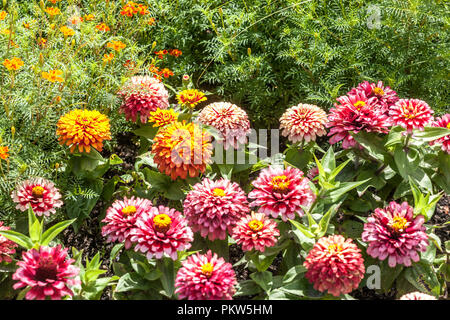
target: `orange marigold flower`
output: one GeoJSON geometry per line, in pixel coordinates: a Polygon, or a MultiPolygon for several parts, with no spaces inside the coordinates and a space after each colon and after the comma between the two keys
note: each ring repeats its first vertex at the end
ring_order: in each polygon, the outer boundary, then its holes
{"type": "Polygon", "coordinates": [[[186,107],[193,108],[201,102],[207,100],[207,99],[204,93],[196,89],[188,89],[182,91],[178,93],[176,98],[177,98],[178,103],[186,107]]]}
{"type": "Polygon", "coordinates": [[[127,45],[120,41],[110,41],[112,42],[108,42],[107,45],[108,48],[111,48],[116,51],[120,51],[127,46],[127,45]]]}
{"type": "Polygon", "coordinates": [[[103,140],[111,140],[109,118],[96,110],[88,110],[74,109],[60,118],[57,124],[57,134],[61,144],[65,144],[70,147],[70,152],[73,152],[77,146],[80,152],[85,151],[89,153],[92,147],[101,152],[103,145],[103,140]]]}
{"type": "Polygon", "coordinates": [[[211,137],[207,132],[198,125],[194,123],[187,123],[173,122],[173,123],[159,130],[158,134],[155,136],[151,151],[154,155],[154,161],[157,165],[160,172],[164,173],[169,176],[174,180],[178,177],[186,179],[188,175],[191,177],[199,176],[199,173],[204,173],[206,169],[206,164],[210,162],[212,151],[211,137]]]}
{"type": "Polygon", "coordinates": [[[84,21],[91,21],[95,19],[95,16],[92,14],[88,14],[83,17],[84,21]]]}
{"type": "Polygon", "coordinates": [[[158,55],[159,60],[160,59],[164,58],[162,57],[168,53],[168,50],[162,50],[154,52],[154,54],[158,55]]]}
{"type": "Polygon", "coordinates": [[[169,51],[169,54],[175,57],[178,57],[182,55],[182,51],[177,49],[173,49],[169,51]]]}
{"type": "Polygon", "coordinates": [[[165,68],[161,70],[161,75],[162,75],[166,78],[167,78],[174,75],[174,74],[170,69],[166,68],[165,68]]]}
{"type": "Polygon", "coordinates": [[[112,61],[114,57],[114,54],[112,53],[108,54],[104,54],[103,62],[108,63],[112,61]]]}
{"type": "Polygon", "coordinates": [[[103,31],[106,32],[110,31],[110,29],[105,23],[102,23],[98,24],[95,28],[99,30],[99,31],[103,31]]]}
{"type": "Polygon", "coordinates": [[[24,63],[20,58],[14,57],[11,59],[5,59],[3,63],[4,66],[9,70],[17,70],[21,68],[24,64],[24,63]]]}
{"type": "Polygon", "coordinates": [[[147,6],[140,4],[137,7],[138,13],[141,15],[147,15],[149,13],[148,10],[148,6],[147,6]]]}
{"type": "Polygon", "coordinates": [[[153,64],[151,64],[149,68],[149,71],[155,74],[158,74],[159,76],[160,72],[160,71],[158,67],[153,64]]]}
{"type": "Polygon", "coordinates": [[[43,78],[51,82],[64,82],[64,78],[63,78],[60,76],[64,73],[63,72],[62,70],[49,70],[49,72],[42,72],[42,78],[43,78]]]}
{"type": "Polygon", "coordinates": [[[75,31],[73,29],[66,26],[62,26],[60,29],[60,30],[64,35],[65,37],[69,36],[73,36],[75,33],[75,31]]]}
{"type": "Polygon", "coordinates": [[[30,24],[26,22],[23,22],[23,27],[27,29],[29,29],[30,28],[30,24]]]}
{"type": "Polygon", "coordinates": [[[156,19],[152,17],[148,19],[147,24],[151,26],[155,24],[156,20],[156,19]]]}
{"type": "Polygon", "coordinates": [[[150,113],[148,120],[149,123],[154,123],[153,127],[162,127],[174,122],[177,121],[179,113],[176,112],[172,109],[159,109],[159,108],[155,111],[150,113]]]}
{"type": "Polygon", "coordinates": [[[0,158],[4,160],[6,160],[9,156],[8,151],[9,153],[9,149],[8,146],[0,146],[0,158]]]}
{"type": "Polygon", "coordinates": [[[6,17],[8,13],[5,11],[0,11],[0,21],[4,20],[6,17]]]}
{"type": "Polygon", "coordinates": [[[43,10],[51,16],[53,16],[61,14],[60,9],[56,7],[48,7],[43,10]]]}

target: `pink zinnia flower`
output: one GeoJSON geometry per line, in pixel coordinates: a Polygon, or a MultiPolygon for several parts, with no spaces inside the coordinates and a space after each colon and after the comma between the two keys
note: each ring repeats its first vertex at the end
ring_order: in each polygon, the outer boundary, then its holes
{"type": "Polygon", "coordinates": [[[139,112],[141,123],[146,123],[150,113],[158,109],[164,109],[169,108],[168,93],[164,86],[164,84],[156,78],[148,76],[134,76],[127,82],[118,93],[124,100],[124,101],[119,111],[125,114],[127,120],[132,119],[133,123],[137,121],[137,115],[139,112]]]}
{"type": "Polygon", "coordinates": [[[12,287],[16,290],[25,287],[31,288],[26,294],[25,298],[29,300],[42,300],[49,296],[53,300],[58,300],[66,296],[73,296],[73,291],[68,287],[80,284],[80,280],[73,278],[78,276],[79,272],[78,268],[71,264],[76,260],[70,259],[66,260],[68,248],[62,250],[60,244],[56,247],[48,247],[42,246],[37,250],[33,248],[27,251],[22,254],[23,260],[16,263],[19,267],[12,277],[13,279],[19,281],[12,287]]]}
{"type": "Polygon", "coordinates": [[[346,294],[358,288],[359,283],[364,277],[365,270],[364,263],[360,250],[353,242],[351,238],[346,240],[342,235],[333,235],[320,238],[311,250],[305,260],[304,265],[307,269],[305,276],[313,284],[315,289],[321,292],[326,291],[336,297],[342,294],[346,294]]]}
{"type": "Polygon", "coordinates": [[[224,148],[227,149],[232,145],[236,150],[239,146],[239,143],[244,145],[247,141],[247,135],[251,133],[250,124],[247,114],[243,109],[231,103],[225,102],[216,102],[206,106],[199,114],[199,121],[204,124],[211,126],[220,132],[223,137],[224,148]]]}
{"type": "Polygon", "coordinates": [[[282,135],[287,136],[290,141],[294,143],[304,140],[307,142],[316,140],[316,136],[322,136],[326,134],[324,126],[327,121],[327,113],[316,105],[304,104],[301,103],[288,109],[280,118],[280,129],[282,129],[282,135]]]}
{"type": "Polygon", "coordinates": [[[205,256],[197,253],[188,257],[182,264],[182,266],[178,271],[175,282],[176,292],[179,296],[179,299],[198,300],[231,300],[235,290],[234,286],[237,284],[236,276],[231,264],[226,262],[223,258],[218,258],[217,254],[212,254],[210,249],[205,256]]]}
{"type": "MultiPolygon", "coordinates": [[[[441,145],[441,149],[445,152],[449,154],[450,154],[450,134],[448,135],[440,138],[436,140],[430,142],[430,145],[434,145],[436,143],[440,143],[441,145]]],[[[432,125],[434,127],[441,127],[450,129],[450,114],[446,114],[440,118],[436,118],[432,125]]]]}
{"type": "Polygon", "coordinates": [[[376,100],[375,104],[379,106],[383,113],[387,115],[389,110],[389,107],[395,104],[399,99],[396,92],[392,90],[389,86],[383,86],[383,82],[379,81],[376,83],[370,83],[367,81],[361,83],[356,87],[346,94],[349,95],[354,95],[358,91],[363,91],[368,99],[369,99],[375,96],[376,100]]]}
{"type": "Polygon", "coordinates": [[[61,207],[64,203],[61,199],[61,195],[53,182],[40,178],[34,178],[23,182],[14,192],[13,190],[11,197],[17,204],[16,208],[22,211],[26,211],[30,207],[32,208],[35,214],[39,216],[43,215],[48,216],[55,213],[57,208],[61,207]]]}
{"type": "Polygon", "coordinates": [[[417,263],[420,259],[418,252],[425,252],[428,245],[428,236],[425,232],[425,228],[422,224],[424,223],[424,217],[420,215],[413,219],[414,209],[404,201],[401,205],[393,201],[385,209],[377,208],[373,214],[367,219],[362,236],[362,240],[368,243],[367,253],[371,256],[382,260],[388,259],[389,266],[394,267],[398,264],[402,264],[406,266],[411,266],[411,260],[417,263]]]}
{"type": "Polygon", "coordinates": [[[146,199],[136,198],[127,199],[125,196],[124,200],[116,200],[107,210],[105,219],[101,221],[107,224],[102,227],[102,236],[107,236],[107,242],[125,242],[125,248],[127,249],[131,248],[130,233],[135,226],[137,220],[144,212],[148,212],[152,207],[152,202],[146,199]]]}
{"type": "Polygon", "coordinates": [[[416,291],[417,292],[412,292],[404,295],[399,298],[399,300],[437,300],[436,297],[420,292],[416,291]]]}
{"type": "Polygon", "coordinates": [[[390,108],[389,114],[391,118],[392,124],[395,126],[399,125],[406,129],[408,134],[412,133],[412,130],[415,129],[423,130],[424,126],[428,125],[433,119],[432,115],[434,112],[428,105],[427,103],[421,100],[417,99],[400,99],[395,105],[390,108]]]}
{"type": "Polygon", "coordinates": [[[209,240],[221,239],[225,239],[227,235],[226,232],[231,233],[233,228],[238,220],[249,212],[248,202],[245,194],[238,184],[225,179],[215,181],[205,178],[202,182],[194,185],[192,189],[188,194],[184,202],[184,212],[194,232],[200,232],[202,237],[208,236],[209,240]]]}
{"type": "Polygon", "coordinates": [[[189,249],[193,240],[193,233],[186,220],[177,210],[162,206],[159,206],[158,208],[154,207],[140,216],[136,222],[136,227],[131,232],[130,237],[131,242],[136,244],[134,250],[146,254],[147,259],[151,259],[155,257],[160,260],[165,254],[175,260],[177,259],[177,252],[189,249]]]}
{"type": "Polygon", "coordinates": [[[375,97],[367,98],[363,91],[356,91],[355,94],[351,94],[337,98],[337,101],[341,104],[335,104],[335,108],[330,109],[328,118],[329,122],[325,125],[330,129],[328,136],[331,136],[329,143],[334,144],[342,140],[342,147],[345,149],[356,147],[362,148],[354,139],[350,133],[357,133],[360,131],[386,133],[388,132],[389,121],[388,118],[376,104],[378,99],[375,97]]]}
{"type": "Polygon", "coordinates": [[[277,238],[280,234],[275,221],[268,219],[264,213],[258,213],[252,212],[251,215],[247,215],[240,219],[233,230],[232,237],[238,244],[242,245],[242,249],[245,251],[249,251],[253,249],[264,252],[266,247],[271,247],[275,245],[277,241],[277,238]]]}
{"type": "MultiPolygon", "coordinates": [[[[0,236],[0,263],[3,261],[8,263],[12,262],[12,260],[10,256],[16,252],[15,249],[17,246],[17,244],[1,235],[0,236]]],[[[4,226],[2,221],[0,221],[0,230],[3,231],[10,230],[10,227],[4,226]]]]}
{"type": "Polygon", "coordinates": [[[294,219],[297,212],[299,216],[303,216],[304,213],[301,206],[307,207],[314,202],[316,196],[309,187],[309,179],[303,177],[303,172],[298,169],[291,167],[287,167],[286,169],[269,167],[263,170],[255,181],[251,182],[255,189],[249,193],[248,197],[255,200],[249,206],[260,206],[259,211],[276,218],[280,215],[283,221],[287,221],[287,219],[294,219]]]}

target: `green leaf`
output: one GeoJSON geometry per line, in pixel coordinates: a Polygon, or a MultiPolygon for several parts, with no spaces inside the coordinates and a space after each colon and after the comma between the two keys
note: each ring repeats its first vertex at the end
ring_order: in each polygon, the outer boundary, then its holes
{"type": "Polygon", "coordinates": [[[285,161],[291,165],[299,169],[304,170],[308,164],[312,159],[313,155],[310,148],[305,148],[302,150],[296,149],[298,148],[294,148],[290,147],[287,151],[285,155],[285,161]]]}
{"type": "Polygon", "coordinates": [[[396,267],[392,268],[388,265],[388,262],[386,258],[385,260],[381,262],[380,266],[381,280],[381,289],[386,293],[390,290],[392,289],[392,285],[395,280],[400,274],[403,270],[405,268],[401,265],[396,265],[396,267]]]}
{"type": "Polygon", "coordinates": [[[145,280],[140,276],[136,273],[132,272],[134,273],[127,273],[120,278],[116,287],[115,291],[118,292],[124,292],[134,290],[146,290],[150,288],[151,284],[145,280]]]}
{"type": "Polygon", "coordinates": [[[252,280],[245,280],[238,283],[236,288],[236,292],[234,296],[249,296],[258,294],[262,292],[262,288],[257,283],[252,280]]]}
{"type": "Polygon", "coordinates": [[[323,157],[321,161],[324,171],[328,174],[330,174],[335,168],[335,156],[332,145],[329,148],[323,157]]]}
{"type": "Polygon", "coordinates": [[[291,282],[300,275],[306,272],[308,270],[302,265],[296,265],[288,270],[286,274],[284,275],[283,280],[283,284],[287,284],[291,282]]]}
{"type": "Polygon", "coordinates": [[[419,290],[423,292],[429,292],[438,298],[440,291],[440,284],[437,278],[437,276],[432,267],[426,263],[421,261],[406,269],[405,274],[405,278],[415,287],[419,290]]]}
{"type": "Polygon", "coordinates": [[[33,248],[33,243],[31,239],[25,235],[22,234],[11,230],[2,230],[1,232],[0,230],[0,235],[1,235],[10,240],[27,249],[29,249],[33,248]]]}
{"type": "Polygon", "coordinates": [[[172,259],[168,258],[157,259],[157,267],[162,274],[160,280],[166,294],[169,298],[173,296],[174,290],[175,276],[174,263],[172,259]]]}
{"type": "Polygon", "coordinates": [[[318,238],[322,237],[326,234],[331,217],[332,217],[337,209],[338,206],[332,206],[322,218],[319,223],[319,227],[316,233],[318,238]]]}
{"type": "Polygon", "coordinates": [[[156,132],[157,133],[159,128],[158,127],[154,127],[151,125],[143,125],[142,127],[135,130],[132,132],[138,136],[144,137],[151,140],[156,136],[156,132]]]}
{"type": "Polygon", "coordinates": [[[421,141],[427,142],[435,140],[445,136],[450,135],[450,129],[449,129],[442,127],[425,127],[424,130],[414,130],[413,133],[413,137],[417,139],[417,138],[423,140],[421,141]]]}
{"type": "Polygon", "coordinates": [[[265,292],[268,292],[272,287],[272,273],[268,271],[263,271],[265,272],[257,272],[250,274],[250,278],[256,282],[265,292]]]}
{"type": "Polygon", "coordinates": [[[308,229],[304,226],[298,222],[290,219],[289,221],[299,230],[307,237],[310,238],[315,238],[315,235],[308,229]]]}
{"type": "Polygon", "coordinates": [[[330,198],[333,203],[335,203],[344,195],[351,190],[369,181],[371,179],[367,179],[365,180],[353,182],[345,182],[340,184],[339,187],[331,190],[327,190],[328,197],[330,198]]]}
{"type": "Polygon", "coordinates": [[[420,168],[418,166],[421,160],[419,154],[415,149],[409,148],[408,152],[405,151],[402,145],[397,145],[394,154],[394,159],[400,175],[402,176],[404,180],[409,181],[410,176],[415,182],[423,188],[431,192],[433,191],[432,183],[430,179],[424,171],[420,168]]]}
{"type": "Polygon", "coordinates": [[[74,219],[70,220],[66,220],[58,223],[53,226],[47,230],[43,233],[42,238],[41,245],[46,246],[60,233],[74,222],[77,219],[74,219]]]}
{"type": "Polygon", "coordinates": [[[124,246],[124,243],[118,243],[120,244],[116,244],[112,249],[110,253],[110,266],[113,263],[120,251],[124,246]]]}

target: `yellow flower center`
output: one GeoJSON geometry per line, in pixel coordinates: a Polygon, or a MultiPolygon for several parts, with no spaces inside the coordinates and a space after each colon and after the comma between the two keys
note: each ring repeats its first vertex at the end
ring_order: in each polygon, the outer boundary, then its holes
{"type": "Polygon", "coordinates": [[[450,122],[449,122],[446,127],[449,129],[450,129],[450,122]]]}
{"type": "Polygon", "coordinates": [[[207,263],[202,265],[201,269],[203,274],[209,278],[212,274],[214,269],[214,267],[211,263],[207,262],[207,263]]]}
{"type": "Polygon", "coordinates": [[[385,94],[383,90],[381,88],[377,87],[376,86],[373,90],[373,91],[376,95],[380,95],[381,96],[385,94]]]}
{"type": "Polygon", "coordinates": [[[353,105],[358,109],[356,110],[360,110],[361,108],[362,107],[366,105],[367,104],[363,101],[358,101],[353,105]]]}
{"type": "Polygon", "coordinates": [[[284,175],[280,175],[282,176],[276,176],[272,178],[271,182],[273,190],[277,192],[286,192],[288,189],[290,184],[290,180],[284,175]]]}
{"type": "Polygon", "coordinates": [[[42,197],[45,190],[42,186],[36,186],[32,188],[32,195],[35,197],[42,197]]]}
{"type": "Polygon", "coordinates": [[[409,224],[406,218],[399,216],[395,216],[397,217],[394,217],[392,222],[389,225],[393,231],[397,233],[401,233],[404,232],[404,231],[408,225],[409,224]]]}
{"type": "Polygon", "coordinates": [[[219,188],[215,188],[213,191],[213,195],[216,197],[222,197],[226,195],[225,191],[223,189],[219,188]]]}
{"type": "Polygon", "coordinates": [[[122,215],[126,217],[130,216],[136,213],[137,211],[136,207],[134,206],[128,206],[122,209],[122,215]]]}
{"type": "Polygon", "coordinates": [[[251,220],[248,224],[249,228],[255,232],[257,232],[261,230],[264,226],[264,223],[262,221],[254,219],[255,220],[251,220]]]}
{"type": "Polygon", "coordinates": [[[335,254],[342,251],[343,249],[341,245],[337,244],[332,244],[330,245],[329,245],[327,249],[330,254],[335,254]]]}
{"type": "Polygon", "coordinates": [[[154,228],[157,232],[159,232],[164,233],[170,229],[170,226],[172,222],[171,218],[166,214],[161,214],[157,215],[153,218],[154,228]]]}

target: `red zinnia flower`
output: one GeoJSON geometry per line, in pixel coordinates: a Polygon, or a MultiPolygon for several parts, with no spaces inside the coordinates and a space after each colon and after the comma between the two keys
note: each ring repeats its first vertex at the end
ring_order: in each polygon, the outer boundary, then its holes
{"type": "MultiPolygon", "coordinates": [[[[10,256],[16,252],[15,249],[17,246],[17,244],[1,235],[0,236],[0,263],[4,261],[5,262],[10,263],[12,260],[10,256]]],[[[5,231],[10,229],[10,227],[4,226],[2,221],[0,221],[0,229],[1,231],[5,231]]]]}
{"type": "MultiPolygon", "coordinates": [[[[449,154],[450,154],[450,134],[430,142],[430,145],[434,145],[436,143],[440,143],[441,145],[441,149],[445,152],[449,154]]],[[[434,127],[441,127],[450,129],[450,114],[446,114],[440,118],[436,118],[432,125],[434,127]]]]}
{"type": "Polygon", "coordinates": [[[332,236],[320,238],[311,250],[306,258],[304,265],[307,269],[306,278],[313,284],[315,289],[321,292],[327,291],[334,296],[338,296],[341,294],[347,294],[357,288],[360,282],[364,277],[365,270],[364,263],[360,250],[353,242],[351,238],[346,240],[342,235],[330,235],[332,236]]]}
{"type": "Polygon", "coordinates": [[[361,83],[356,87],[346,94],[349,95],[355,95],[357,91],[363,91],[368,99],[369,99],[375,96],[376,100],[375,104],[378,105],[384,114],[388,115],[389,108],[396,103],[399,99],[396,92],[392,90],[389,86],[383,86],[383,82],[379,81],[376,83],[370,83],[367,81],[365,81],[361,83]]]}
{"type": "Polygon", "coordinates": [[[303,172],[298,169],[291,167],[287,167],[286,169],[269,167],[261,171],[259,177],[252,183],[254,190],[249,193],[248,198],[255,199],[249,206],[260,206],[259,211],[276,218],[280,215],[283,221],[287,221],[287,219],[294,219],[297,212],[300,217],[304,214],[301,206],[307,207],[314,201],[316,196],[309,187],[309,179],[303,177],[303,172]]]}
{"type": "Polygon", "coordinates": [[[140,216],[136,222],[136,227],[131,232],[131,241],[136,244],[134,251],[145,253],[148,260],[154,257],[161,259],[165,254],[175,260],[178,258],[177,252],[189,249],[193,240],[193,233],[186,220],[177,210],[162,206],[157,207],[159,208],[154,207],[140,216]]]}
{"type": "Polygon", "coordinates": [[[131,247],[130,234],[131,230],[135,227],[136,221],[144,212],[148,212],[152,207],[152,202],[146,199],[136,198],[127,199],[125,196],[124,200],[116,200],[107,210],[105,219],[101,221],[107,224],[102,227],[102,235],[107,237],[107,242],[125,242],[125,248],[128,249],[131,247]]]}
{"type": "Polygon", "coordinates": [[[66,296],[73,296],[73,291],[68,287],[80,284],[80,280],[73,278],[79,275],[79,269],[71,264],[76,260],[70,259],[66,260],[68,248],[62,250],[60,244],[56,247],[48,247],[42,246],[37,250],[33,248],[27,251],[22,254],[23,260],[17,263],[19,267],[12,277],[13,279],[19,281],[12,287],[15,289],[26,287],[32,288],[26,293],[25,298],[29,300],[37,299],[42,300],[48,296],[53,300],[58,300],[66,296]]]}
{"type": "Polygon", "coordinates": [[[394,126],[399,125],[406,129],[408,134],[412,133],[412,130],[415,129],[423,130],[424,126],[428,125],[433,119],[432,115],[434,112],[428,105],[427,103],[421,100],[417,99],[400,99],[395,105],[390,108],[389,114],[394,126]]]}
{"type": "Polygon", "coordinates": [[[374,214],[368,218],[362,234],[362,240],[369,243],[367,250],[368,254],[373,257],[382,260],[389,258],[388,262],[390,267],[394,267],[398,264],[402,264],[406,266],[411,266],[411,260],[416,262],[420,260],[418,252],[425,252],[428,245],[428,236],[425,232],[425,228],[422,224],[424,223],[424,218],[421,214],[414,218],[414,209],[404,202],[401,205],[393,201],[384,209],[376,208],[374,214]]]}
{"type": "Polygon", "coordinates": [[[22,211],[26,211],[31,206],[35,214],[39,216],[43,215],[48,216],[55,213],[57,208],[61,207],[64,203],[61,199],[61,195],[56,187],[55,187],[53,182],[40,178],[34,178],[23,182],[14,192],[13,190],[11,197],[17,204],[16,208],[22,211]]]}
{"type": "Polygon", "coordinates": [[[270,219],[268,219],[264,213],[258,213],[252,212],[252,215],[247,215],[240,219],[233,230],[232,238],[235,239],[238,244],[241,244],[244,251],[249,251],[253,249],[264,252],[266,247],[271,247],[275,245],[277,241],[276,237],[280,235],[276,222],[270,219]]]}
{"type": "Polygon", "coordinates": [[[226,262],[223,258],[218,258],[217,254],[213,253],[209,250],[206,255],[201,255],[197,253],[188,257],[182,264],[182,266],[178,271],[175,282],[176,292],[179,296],[179,299],[200,300],[231,300],[235,290],[234,286],[237,284],[236,276],[231,264],[226,262]]]}
{"type": "Polygon", "coordinates": [[[238,184],[225,179],[214,181],[206,178],[200,183],[195,184],[190,192],[188,193],[183,205],[186,217],[195,232],[199,231],[202,237],[208,236],[210,240],[219,239],[225,239],[227,230],[230,234],[233,228],[238,220],[250,211],[245,193],[238,184]]]}

